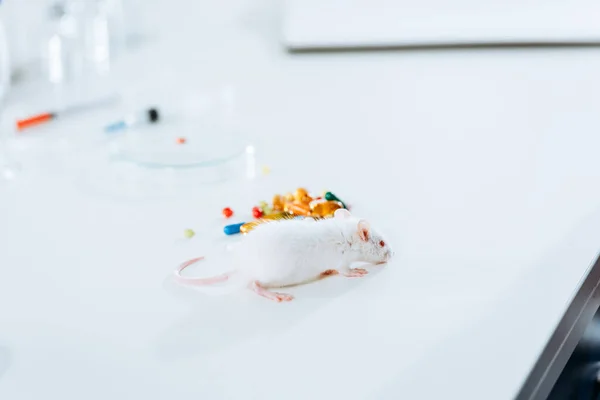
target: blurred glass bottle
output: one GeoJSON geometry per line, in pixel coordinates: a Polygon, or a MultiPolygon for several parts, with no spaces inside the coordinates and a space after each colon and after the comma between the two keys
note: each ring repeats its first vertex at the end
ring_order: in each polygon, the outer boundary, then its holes
{"type": "Polygon", "coordinates": [[[48,17],[48,32],[47,39],[44,43],[43,53],[42,58],[44,62],[45,71],[50,82],[54,84],[63,84],[79,78],[83,70],[83,47],[78,18],[79,11],[77,3],[60,2],[52,5],[49,10],[48,17]]]}
{"type": "Polygon", "coordinates": [[[108,75],[111,68],[111,60],[114,54],[123,47],[123,16],[121,0],[65,0],[55,3],[50,9],[47,39],[44,44],[44,57],[48,79],[52,83],[59,84],[108,75]]]}
{"type": "MultiPolygon", "coordinates": [[[[13,159],[9,153],[7,146],[7,139],[10,133],[10,129],[4,114],[6,97],[9,90],[11,74],[9,58],[8,43],[4,26],[2,19],[0,17],[0,180],[7,179],[13,179],[19,169],[19,165],[13,159]]],[[[0,10],[2,7],[2,1],[0,0],[0,10]]]]}
{"type": "MultiPolygon", "coordinates": [[[[10,67],[9,56],[8,42],[4,25],[4,23],[0,17],[0,102],[3,103],[7,93],[10,86],[11,71],[10,67]]],[[[2,0],[0,0],[0,8],[2,8],[2,0]]]]}

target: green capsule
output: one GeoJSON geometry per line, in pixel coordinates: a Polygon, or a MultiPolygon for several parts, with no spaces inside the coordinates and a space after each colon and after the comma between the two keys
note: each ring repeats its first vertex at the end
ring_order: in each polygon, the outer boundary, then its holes
{"type": "Polygon", "coordinates": [[[341,200],[331,192],[326,192],[324,196],[326,200],[331,201],[337,201],[341,203],[344,208],[347,208],[344,202],[341,200]]]}

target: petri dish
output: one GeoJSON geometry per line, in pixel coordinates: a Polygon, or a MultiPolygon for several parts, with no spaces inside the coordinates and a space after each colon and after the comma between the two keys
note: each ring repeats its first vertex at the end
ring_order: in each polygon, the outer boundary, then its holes
{"type": "Polygon", "coordinates": [[[221,184],[251,177],[256,173],[254,147],[249,142],[247,137],[234,127],[206,117],[181,115],[162,118],[158,124],[144,124],[115,133],[100,133],[104,138],[101,143],[80,147],[78,152],[68,162],[78,188],[90,194],[130,200],[141,200],[165,198],[205,193],[206,185],[221,184]]]}
{"type": "Polygon", "coordinates": [[[246,150],[246,144],[241,135],[232,127],[212,121],[193,117],[180,116],[167,118],[156,124],[143,124],[134,128],[118,133],[108,133],[107,146],[110,159],[114,162],[130,163],[141,168],[156,169],[182,169],[217,168],[242,156],[246,150]]]}

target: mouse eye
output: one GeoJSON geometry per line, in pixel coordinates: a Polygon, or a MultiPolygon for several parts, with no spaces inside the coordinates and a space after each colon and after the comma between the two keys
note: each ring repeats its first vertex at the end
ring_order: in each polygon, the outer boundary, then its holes
{"type": "Polygon", "coordinates": [[[379,243],[380,248],[381,247],[384,247],[385,245],[385,243],[382,239],[379,243]]]}

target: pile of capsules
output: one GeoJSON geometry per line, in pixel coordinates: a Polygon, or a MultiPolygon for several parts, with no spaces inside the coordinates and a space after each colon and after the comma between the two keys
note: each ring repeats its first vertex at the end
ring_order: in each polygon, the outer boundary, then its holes
{"type": "MultiPolygon", "coordinates": [[[[227,235],[231,235],[241,233],[246,234],[262,223],[273,220],[286,219],[293,217],[322,219],[323,218],[331,218],[336,210],[342,208],[347,208],[346,204],[331,192],[327,191],[322,196],[316,197],[311,197],[306,189],[302,188],[298,188],[294,193],[288,193],[284,196],[277,194],[273,196],[272,204],[269,204],[265,201],[260,202],[259,206],[253,207],[252,214],[255,219],[254,221],[237,223],[225,226],[223,231],[227,235]]],[[[229,208],[225,208],[222,213],[226,218],[230,218],[234,212],[229,208]]]]}

